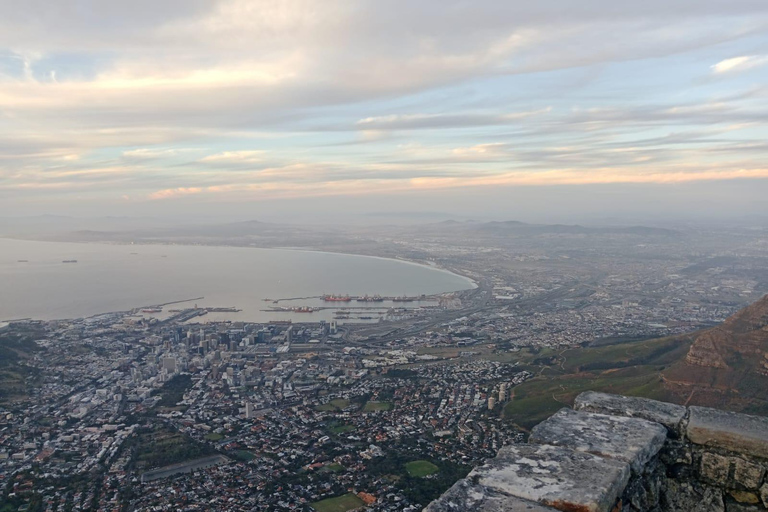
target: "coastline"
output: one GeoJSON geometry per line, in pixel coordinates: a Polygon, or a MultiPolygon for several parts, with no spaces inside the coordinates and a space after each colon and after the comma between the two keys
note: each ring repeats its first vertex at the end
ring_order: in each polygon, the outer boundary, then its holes
{"type": "MultiPolygon", "coordinates": [[[[420,260],[414,260],[402,257],[391,257],[349,252],[333,251],[299,247],[282,246],[268,247],[257,247],[245,245],[230,245],[195,243],[145,242],[133,243],[109,241],[73,241],[21,238],[9,236],[0,236],[0,241],[5,240],[19,242],[47,244],[74,244],[86,246],[137,247],[176,247],[232,249],[256,249],[262,251],[288,251],[298,253],[312,253],[335,256],[358,258],[367,258],[416,266],[421,268],[446,274],[460,279],[468,286],[442,292],[426,294],[428,297],[435,298],[443,294],[464,292],[478,288],[479,284],[473,279],[461,273],[444,267],[435,263],[430,264],[420,260]]],[[[193,299],[182,299],[174,298],[168,301],[149,303],[142,303],[129,307],[123,307],[118,309],[77,316],[66,316],[55,318],[39,318],[33,315],[25,315],[9,320],[0,320],[4,322],[13,321],[51,321],[85,319],[110,314],[127,314],[138,309],[183,302],[187,302],[193,299]]],[[[236,320],[232,321],[249,321],[262,323],[258,320],[236,320]]]]}

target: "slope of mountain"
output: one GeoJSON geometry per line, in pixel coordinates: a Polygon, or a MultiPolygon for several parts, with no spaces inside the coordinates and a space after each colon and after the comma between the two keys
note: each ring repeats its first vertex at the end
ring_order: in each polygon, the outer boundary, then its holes
{"type": "Polygon", "coordinates": [[[718,326],[693,333],[664,338],[570,349],[561,351],[542,350],[533,354],[519,353],[515,356],[525,368],[538,376],[514,388],[514,399],[505,406],[504,414],[507,419],[525,428],[529,428],[551,415],[564,405],[570,405],[580,392],[590,390],[644,397],[690,405],[700,405],[753,414],[768,415],[768,295],[739,311],[718,326]]]}
{"type": "Polygon", "coordinates": [[[768,295],[758,301],[734,314],[719,326],[697,333],[684,359],[673,365],[664,372],[665,385],[679,400],[683,399],[689,403],[741,410],[758,410],[768,409],[768,295]]]}

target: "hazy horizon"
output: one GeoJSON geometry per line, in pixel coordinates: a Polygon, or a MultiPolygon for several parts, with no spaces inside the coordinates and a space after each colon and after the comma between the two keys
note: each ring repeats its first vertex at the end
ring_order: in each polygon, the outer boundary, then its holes
{"type": "Polygon", "coordinates": [[[142,0],[129,6],[121,2],[0,2],[0,217],[51,214],[79,216],[142,216],[336,222],[362,215],[437,212],[452,217],[541,222],[661,222],[765,217],[768,181],[765,102],[768,91],[768,4],[758,0],[660,2],[621,5],[603,0],[522,2],[331,2],[218,0],[152,3],[142,0]]]}

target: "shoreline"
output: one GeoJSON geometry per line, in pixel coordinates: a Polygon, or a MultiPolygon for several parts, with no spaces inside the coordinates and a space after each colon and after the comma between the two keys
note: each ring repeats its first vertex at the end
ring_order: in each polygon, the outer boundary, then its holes
{"type": "MultiPolygon", "coordinates": [[[[5,240],[21,242],[65,244],[71,244],[97,246],[144,247],[196,247],[246,250],[251,249],[266,251],[284,251],[312,253],[360,258],[368,258],[411,265],[457,277],[468,283],[470,287],[430,294],[426,296],[434,298],[444,294],[465,292],[476,289],[480,286],[478,282],[471,278],[456,271],[444,267],[436,263],[431,264],[402,257],[389,257],[355,253],[333,251],[285,246],[273,247],[258,247],[243,245],[196,244],[163,242],[142,242],[136,243],[101,241],[73,241],[19,238],[8,236],[0,236],[0,241],[5,240]]],[[[67,321],[92,318],[104,315],[115,314],[128,314],[138,309],[188,302],[195,299],[176,299],[169,302],[137,305],[129,308],[95,313],[91,315],[45,319],[33,317],[25,317],[8,320],[0,320],[4,323],[22,321],[40,321],[44,322],[59,321],[67,321]]],[[[250,320],[254,323],[264,323],[254,320],[250,320]]]]}

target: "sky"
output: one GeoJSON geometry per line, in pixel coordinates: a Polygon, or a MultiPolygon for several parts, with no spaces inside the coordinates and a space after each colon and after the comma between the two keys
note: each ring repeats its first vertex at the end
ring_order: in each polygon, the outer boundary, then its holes
{"type": "Polygon", "coordinates": [[[646,0],[639,2],[592,0],[482,1],[253,0],[95,0],[0,0],[0,216],[41,215],[134,215],[302,219],[404,212],[529,220],[751,216],[768,215],[768,19],[766,0],[646,0]]]}

